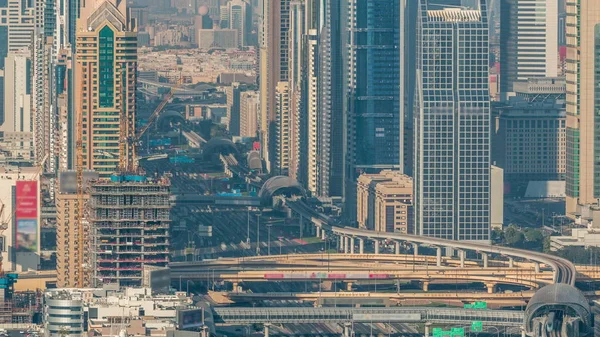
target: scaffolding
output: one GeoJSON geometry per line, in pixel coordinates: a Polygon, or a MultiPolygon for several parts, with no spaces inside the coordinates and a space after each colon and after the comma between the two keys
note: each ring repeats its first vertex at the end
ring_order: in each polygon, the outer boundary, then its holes
{"type": "Polygon", "coordinates": [[[92,233],[91,239],[92,247],[92,270],[94,270],[94,286],[100,286],[104,284],[117,284],[122,287],[142,286],[144,266],[167,266],[169,260],[170,194],[170,184],[168,180],[164,179],[150,181],[140,177],[135,177],[130,181],[121,179],[117,181],[103,181],[92,184],[90,194],[90,213],[89,217],[92,233]]]}

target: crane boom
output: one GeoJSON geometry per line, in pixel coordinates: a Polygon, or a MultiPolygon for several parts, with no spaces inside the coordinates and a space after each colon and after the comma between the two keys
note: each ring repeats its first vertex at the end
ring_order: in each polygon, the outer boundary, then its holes
{"type": "Polygon", "coordinates": [[[183,82],[181,78],[180,78],[175,86],[173,86],[163,100],[157,107],[151,115],[148,120],[146,124],[136,135],[135,140],[138,141],[153,124],[159,115],[166,105],[174,95],[176,90],[181,86],[183,82]]]}
{"type": "Polygon", "coordinates": [[[128,158],[125,158],[124,150],[121,150],[120,161],[121,171],[137,171],[139,161],[134,159],[137,157],[136,150],[136,145],[145,133],[156,121],[159,115],[174,95],[176,91],[183,83],[183,78],[181,77],[175,85],[170,90],[153,112],[148,119],[147,123],[141,128],[142,129],[131,138],[124,134],[126,129],[125,120],[123,114],[121,114],[122,118],[121,129],[122,139],[127,139],[129,145],[131,150],[131,158],[134,158],[133,163],[128,163],[128,158]]]}

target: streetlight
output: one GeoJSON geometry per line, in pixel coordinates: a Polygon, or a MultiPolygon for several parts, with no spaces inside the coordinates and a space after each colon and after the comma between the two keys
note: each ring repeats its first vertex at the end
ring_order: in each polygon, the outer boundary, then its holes
{"type": "Polygon", "coordinates": [[[189,282],[191,282],[191,280],[187,280],[186,283],[186,293],[188,297],[189,295],[189,282]]]}
{"type": "Polygon", "coordinates": [[[271,230],[272,224],[270,223],[267,224],[268,232],[268,254],[270,257],[271,253],[270,255],[271,239],[271,230]]]}
{"type": "Polygon", "coordinates": [[[246,243],[249,244],[250,242],[250,211],[251,207],[249,206],[248,205],[247,212],[247,236],[246,243]]]}
{"type": "Polygon", "coordinates": [[[261,213],[257,213],[257,240],[256,251],[256,255],[260,255],[260,218],[262,214],[261,213]]]}

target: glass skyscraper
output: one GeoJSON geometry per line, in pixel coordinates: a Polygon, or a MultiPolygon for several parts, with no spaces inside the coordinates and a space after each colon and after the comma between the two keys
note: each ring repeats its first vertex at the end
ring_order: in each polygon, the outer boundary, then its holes
{"type": "Polygon", "coordinates": [[[490,102],[488,84],[489,58],[487,10],[485,0],[479,0],[479,9],[467,9],[437,4],[430,7],[427,0],[419,0],[417,31],[416,90],[414,116],[415,147],[414,154],[416,234],[455,240],[475,240],[490,241],[490,102]]]}
{"type": "Polygon", "coordinates": [[[400,0],[350,0],[347,9],[347,46],[346,50],[348,54],[346,112],[347,144],[345,153],[346,165],[345,177],[346,181],[345,195],[348,215],[355,215],[356,199],[356,181],[361,172],[376,173],[383,169],[400,169],[401,163],[400,138],[401,134],[400,103],[400,67],[401,63],[400,48],[400,0]]]}

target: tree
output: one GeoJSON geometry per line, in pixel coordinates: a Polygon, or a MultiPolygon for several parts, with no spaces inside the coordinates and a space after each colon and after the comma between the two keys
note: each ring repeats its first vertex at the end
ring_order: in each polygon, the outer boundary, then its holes
{"type": "Polygon", "coordinates": [[[501,229],[497,228],[496,228],[492,230],[491,237],[492,241],[497,242],[503,242],[504,240],[504,233],[501,229]]]}
{"type": "Polygon", "coordinates": [[[540,230],[536,229],[527,229],[524,234],[525,235],[525,239],[529,242],[536,243],[540,243],[543,241],[544,237],[543,233],[540,230]]]}
{"type": "Polygon", "coordinates": [[[514,247],[521,247],[523,244],[525,240],[525,235],[520,231],[519,231],[517,227],[513,225],[509,225],[504,234],[505,241],[507,245],[514,247]]]}

